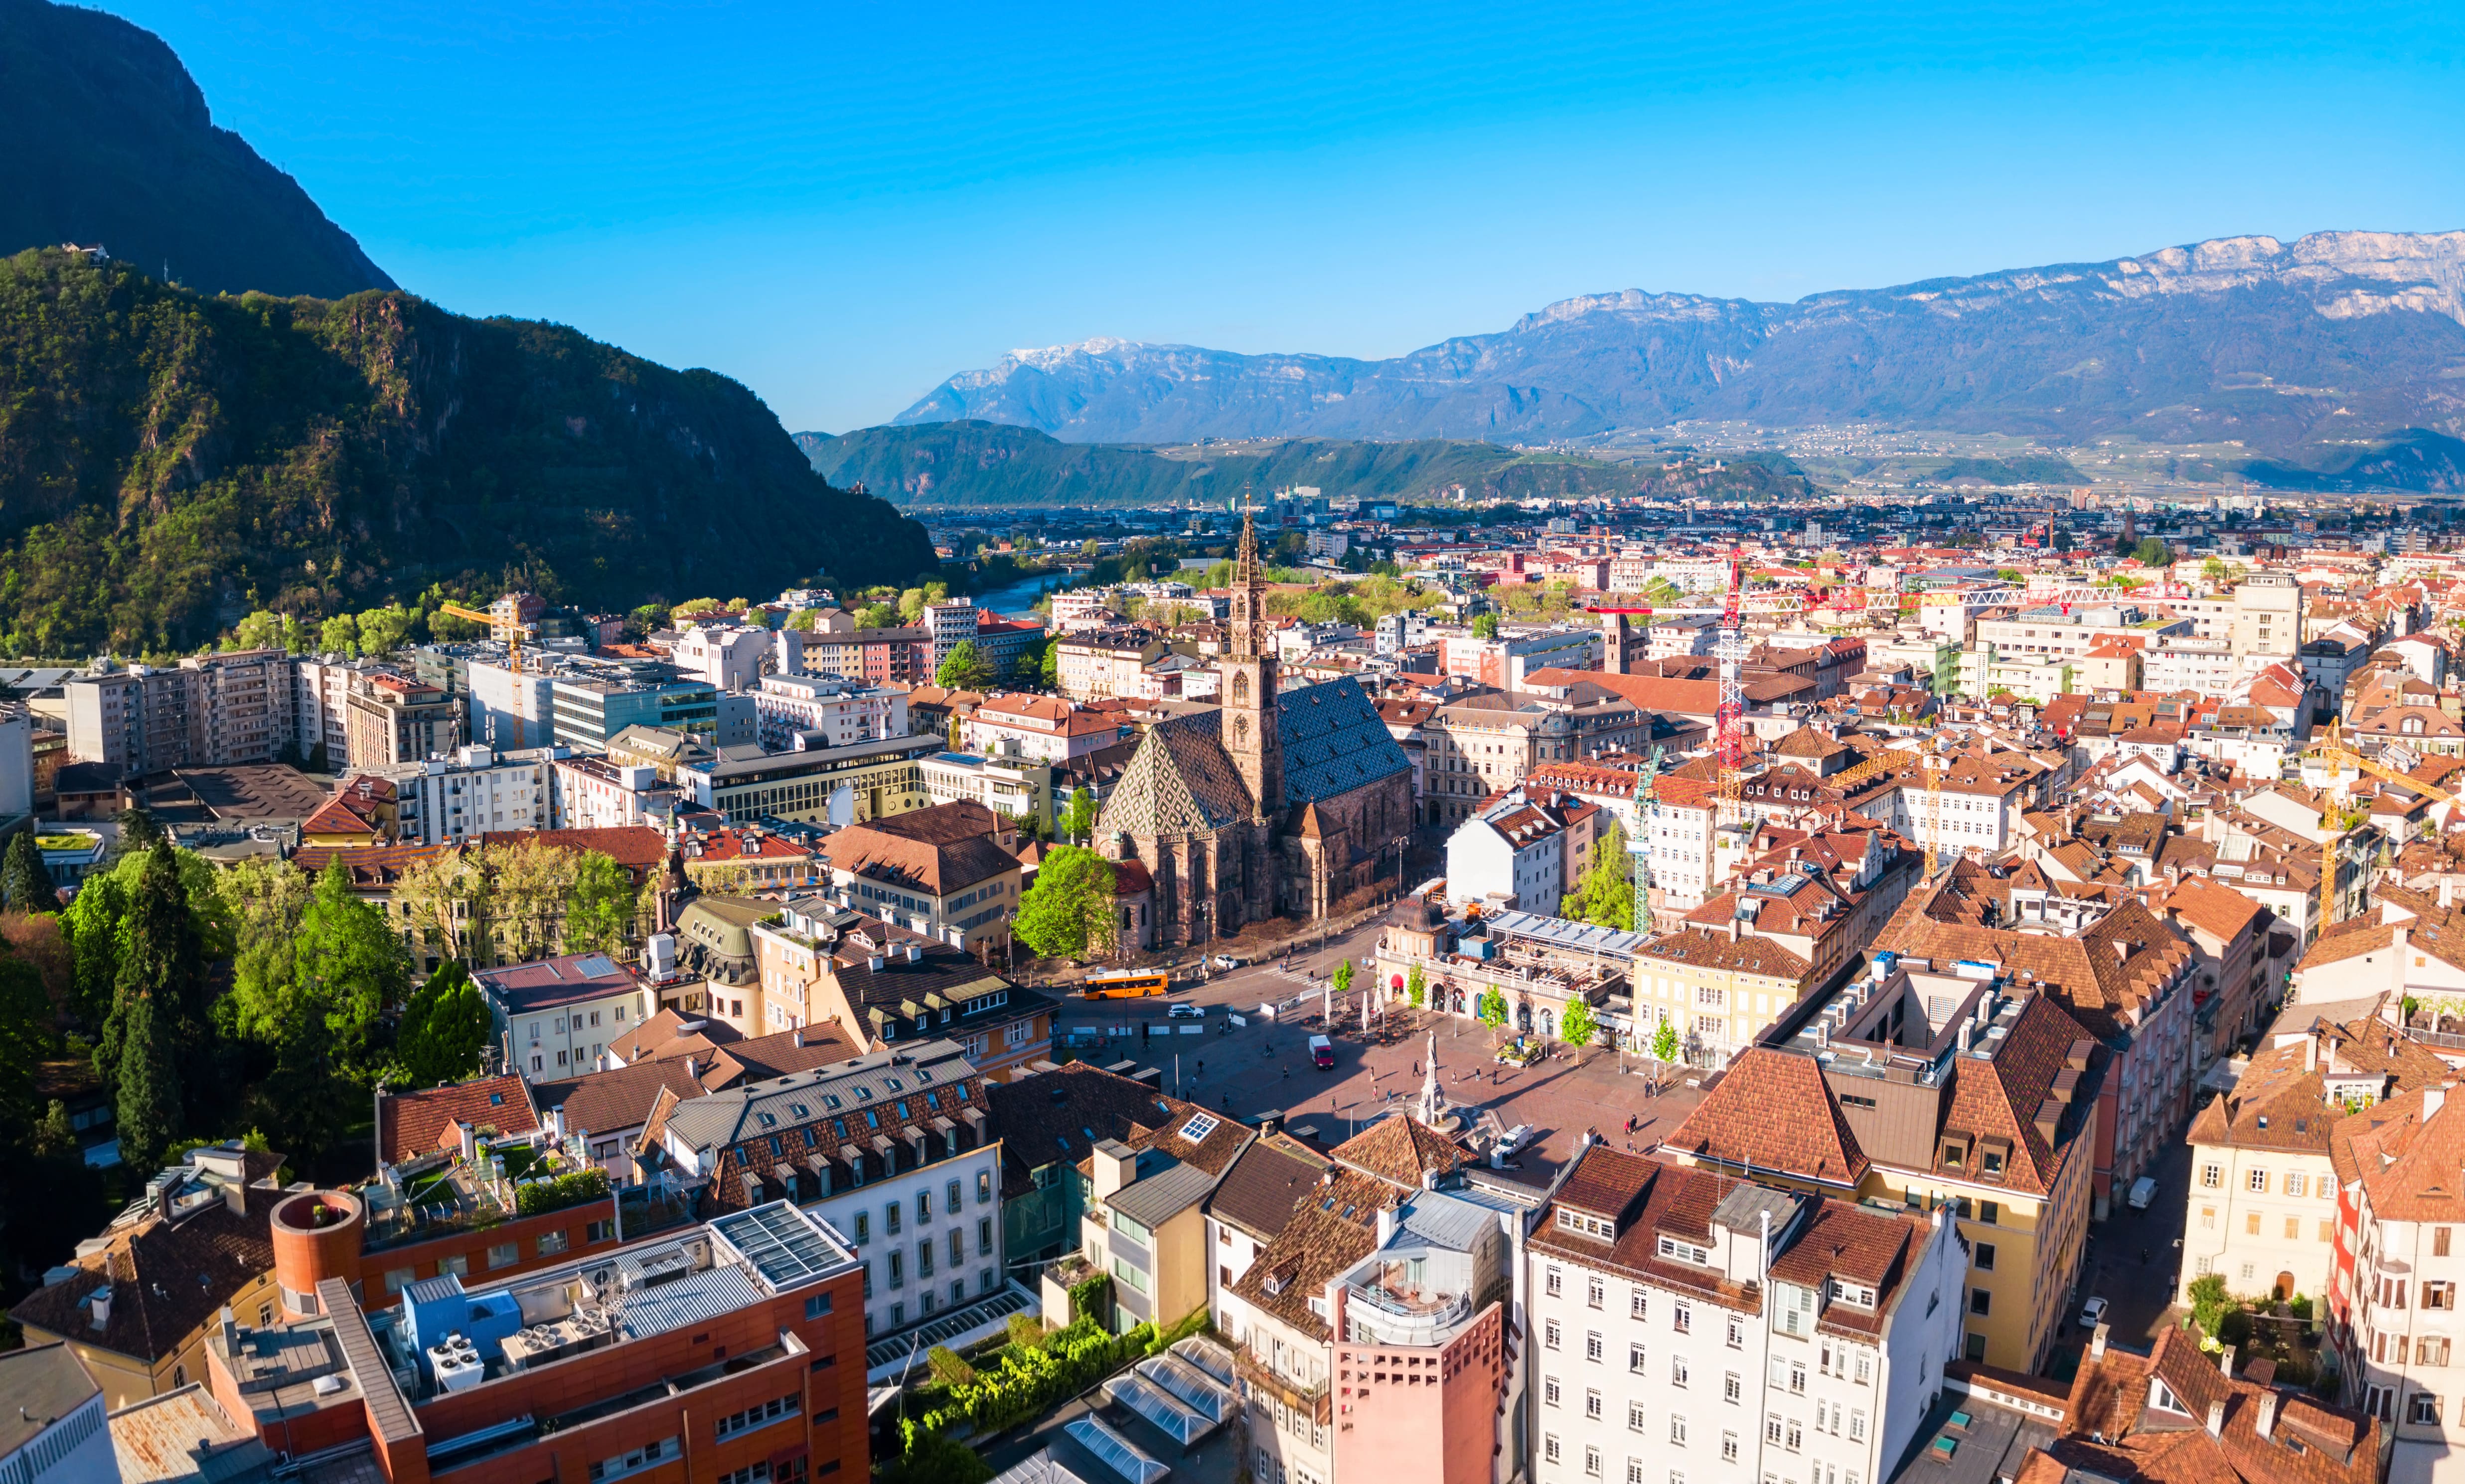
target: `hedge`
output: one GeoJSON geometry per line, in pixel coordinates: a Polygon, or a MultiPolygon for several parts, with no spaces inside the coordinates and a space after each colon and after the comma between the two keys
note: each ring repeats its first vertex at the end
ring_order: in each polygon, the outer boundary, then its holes
{"type": "Polygon", "coordinates": [[[522,1217],[540,1215],[607,1197],[611,1189],[605,1172],[595,1167],[521,1185],[516,1189],[516,1212],[522,1217]]]}
{"type": "Polygon", "coordinates": [[[938,1437],[965,1425],[978,1437],[988,1436],[1037,1415],[1082,1391],[1115,1370],[1152,1352],[1157,1336],[1152,1324],[1143,1323],[1118,1338],[1105,1332],[1088,1317],[1051,1336],[1040,1350],[1010,1346],[1003,1351],[998,1369],[978,1370],[974,1382],[950,1385],[944,1406],[901,1423],[903,1447],[913,1452],[921,1436],[938,1437]]]}

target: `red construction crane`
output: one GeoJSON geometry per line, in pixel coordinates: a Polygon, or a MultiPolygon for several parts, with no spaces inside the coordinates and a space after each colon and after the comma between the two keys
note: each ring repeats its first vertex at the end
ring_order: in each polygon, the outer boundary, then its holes
{"type": "Polygon", "coordinates": [[[1719,696],[1715,719],[1715,736],[1719,771],[1719,824],[1735,825],[1743,821],[1743,770],[1744,763],[1744,736],[1742,667],[1746,653],[1743,630],[1743,577],[1742,550],[1733,546],[1727,560],[1727,581],[1717,648],[1719,696]]]}

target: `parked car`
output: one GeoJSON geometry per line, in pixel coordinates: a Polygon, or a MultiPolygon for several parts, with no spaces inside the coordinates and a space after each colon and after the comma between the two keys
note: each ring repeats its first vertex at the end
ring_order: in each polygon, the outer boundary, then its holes
{"type": "Polygon", "coordinates": [[[1314,1034],[1309,1038],[1308,1047],[1313,1065],[1320,1070],[1332,1070],[1335,1064],[1331,1041],[1324,1034],[1314,1034]]]}
{"type": "Polygon", "coordinates": [[[1537,1133],[1535,1126],[1527,1123],[1518,1125],[1506,1131],[1500,1138],[1497,1146],[1498,1152],[1504,1156],[1512,1156],[1521,1152],[1532,1142],[1537,1133]]]}
{"type": "Polygon", "coordinates": [[[1216,971],[1228,971],[1242,966],[1242,961],[1230,955],[1216,955],[1210,961],[1216,971]]]}
{"type": "Polygon", "coordinates": [[[1203,1019],[1206,1013],[1204,1006],[1184,1003],[1171,1005],[1167,1010],[1167,1017],[1173,1019],[1203,1019]]]}
{"type": "Polygon", "coordinates": [[[2098,1324],[2102,1322],[2109,1307],[2108,1299],[2101,1296],[2093,1296],[2084,1302],[2078,1318],[2079,1329],[2093,1331],[2098,1324]]]}

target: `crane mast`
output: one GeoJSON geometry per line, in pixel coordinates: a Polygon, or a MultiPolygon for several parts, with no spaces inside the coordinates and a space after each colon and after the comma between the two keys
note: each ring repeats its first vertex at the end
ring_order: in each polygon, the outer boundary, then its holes
{"type": "Polygon", "coordinates": [[[1737,826],[1743,819],[1743,770],[1744,763],[1744,734],[1742,668],[1746,653],[1743,630],[1743,554],[1733,546],[1727,561],[1727,583],[1716,652],[1719,689],[1715,721],[1715,742],[1718,764],[1718,823],[1723,826],[1737,826]]]}

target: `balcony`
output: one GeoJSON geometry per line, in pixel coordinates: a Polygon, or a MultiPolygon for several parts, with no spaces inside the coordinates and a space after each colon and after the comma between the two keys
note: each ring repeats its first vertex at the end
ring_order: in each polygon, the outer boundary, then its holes
{"type": "Polygon", "coordinates": [[[1350,1342],[1434,1348],[1452,1339],[1474,1316],[1470,1294],[1435,1290],[1410,1281],[1402,1264],[1386,1263],[1366,1281],[1349,1282],[1345,1288],[1348,1339],[1350,1342]]]}
{"type": "Polygon", "coordinates": [[[1294,1381],[1276,1370],[1247,1344],[1235,1350],[1235,1370],[1246,1390],[1254,1396],[1264,1396],[1282,1401],[1288,1407],[1310,1418],[1321,1427],[1332,1422],[1331,1393],[1323,1381],[1307,1384],[1294,1381]]]}

